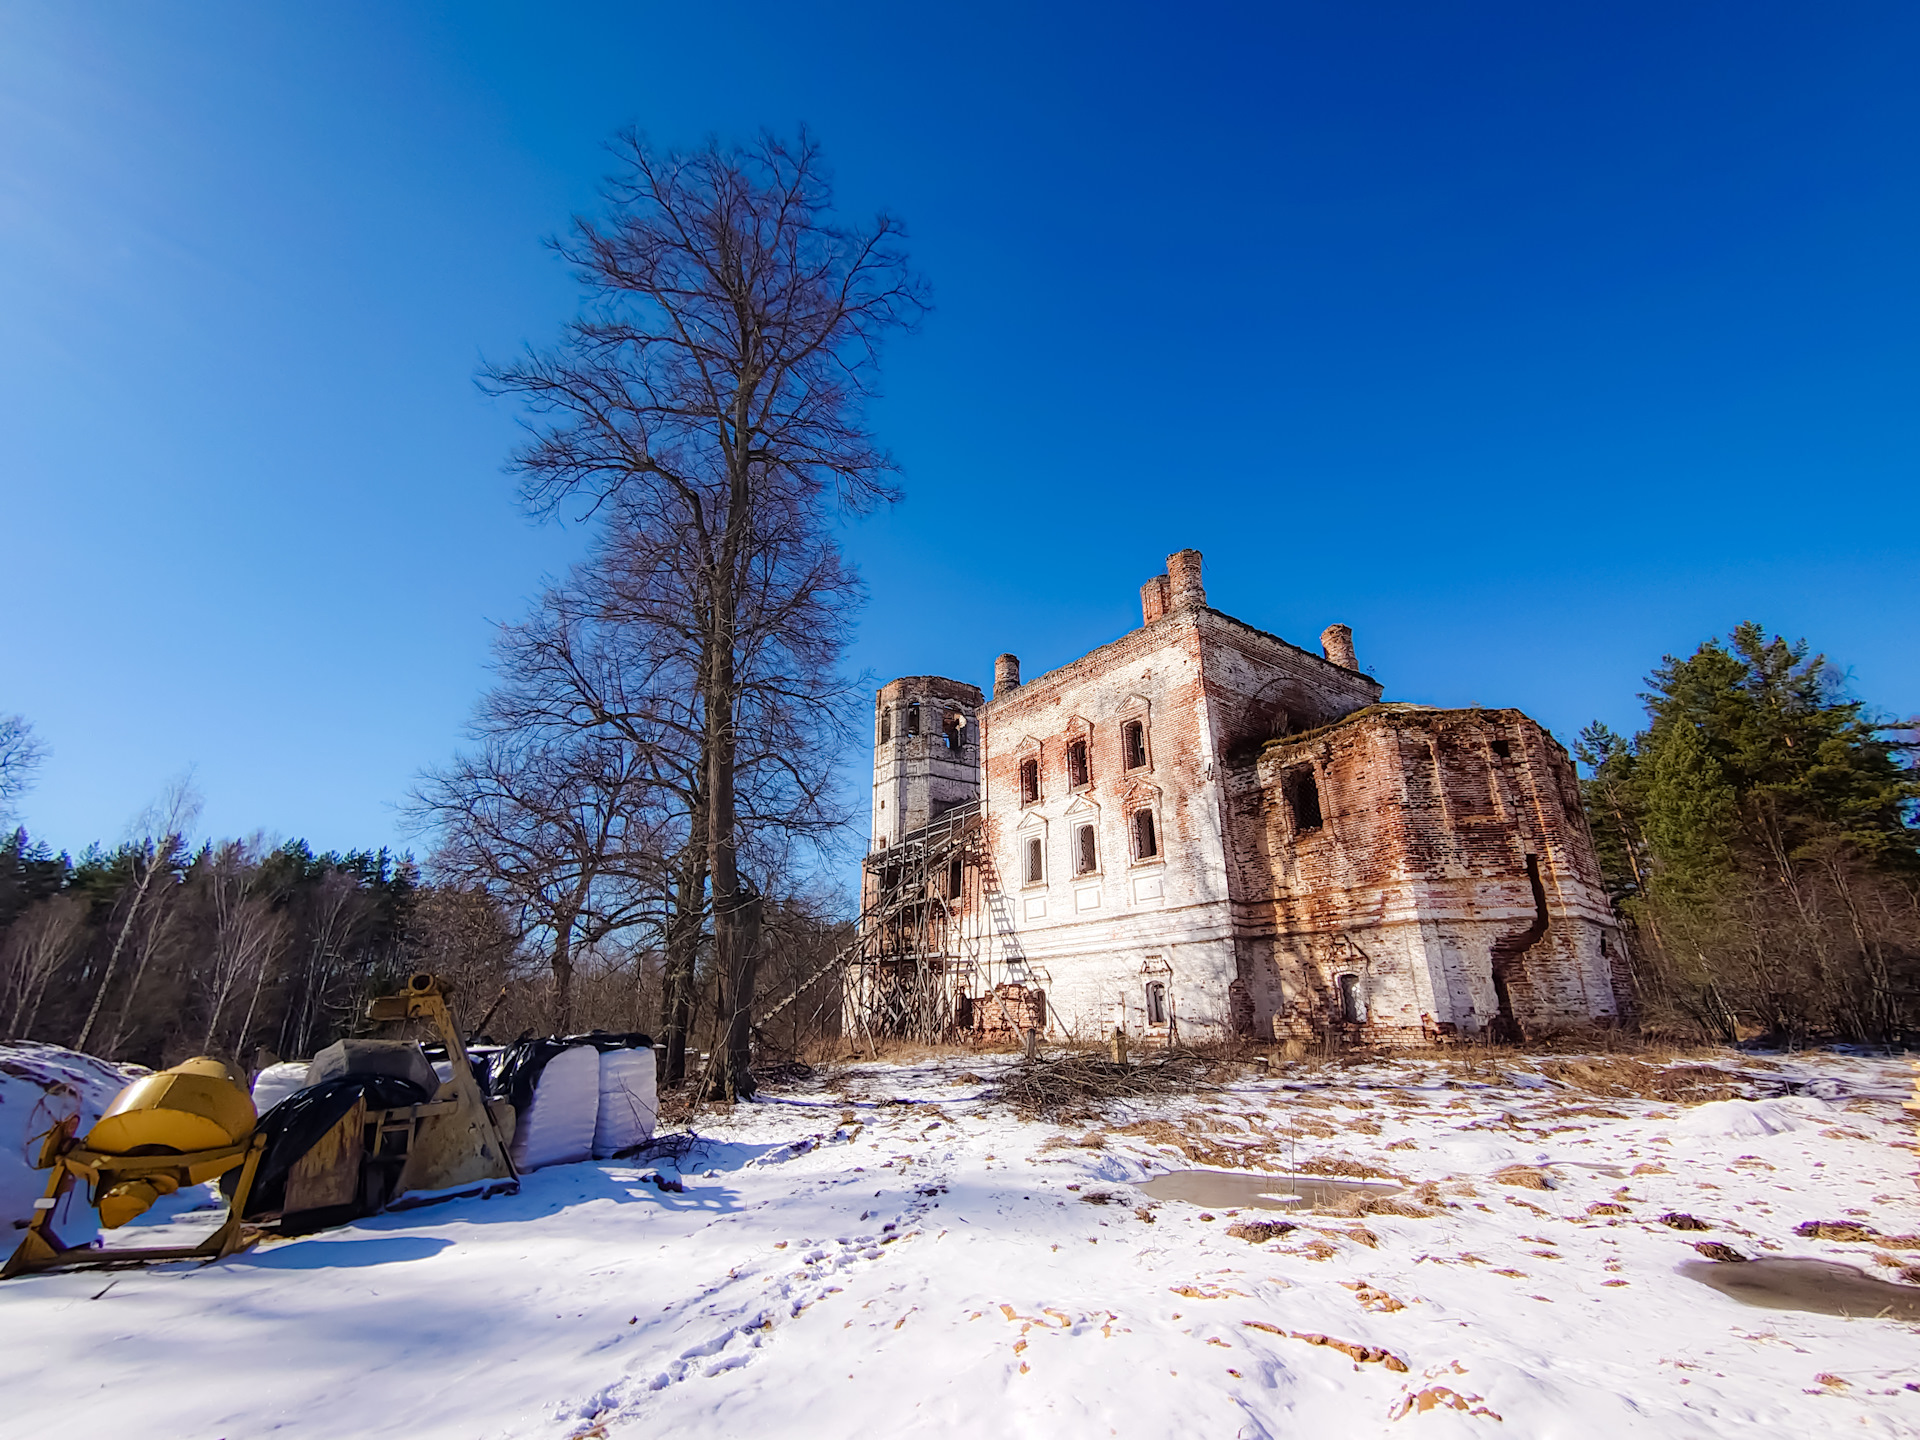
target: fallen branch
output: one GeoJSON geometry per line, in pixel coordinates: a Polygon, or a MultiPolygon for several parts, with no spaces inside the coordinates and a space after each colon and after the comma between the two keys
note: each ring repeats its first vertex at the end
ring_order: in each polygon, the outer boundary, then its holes
{"type": "Polygon", "coordinates": [[[987,1096],[1023,1114],[1057,1120],[1091,1115],[1107,1105],[1134,1099],[1168,1096],[1220,1088],[1211,1080],[1220,1063],[1188,1051],[1174,1050],[1137,1063],[1119,1062],[1095,1053],[1079,1052],[1018,1062],[1003,1070],[987,1096]]]}

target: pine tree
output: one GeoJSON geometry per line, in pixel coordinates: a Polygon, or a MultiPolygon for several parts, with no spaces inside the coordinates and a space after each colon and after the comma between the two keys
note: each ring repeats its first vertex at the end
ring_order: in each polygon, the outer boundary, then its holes
{"type": "Polygon", "coordinates": [[[1597,723],[1583,731],[1575,753],[1590,773],[1583,786],[1595,837],[1617,904],[1640,934],[1649,1012],[1672,1014],[1730,1040],[1743,1020],[1779,1037],[1824,1032],[1887,1040],[1920,1024],[1920,783],[1890,725],[1845,694],[1841,675],[1803,640],[1790,643],[1748,622],[1683,659],[1668,655],[1649,678],[1647,728],[1628,740],[1597,723]]]}

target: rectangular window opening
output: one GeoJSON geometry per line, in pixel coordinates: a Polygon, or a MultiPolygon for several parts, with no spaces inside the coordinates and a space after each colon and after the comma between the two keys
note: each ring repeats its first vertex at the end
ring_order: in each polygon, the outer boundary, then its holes
{"type": "Polygon", "coordinates": [[[956,856],[949,861],[947,879],[947,899],[958,899],[961,895],[964,877],[962,857],[956,856]]]}
{"type": "Polygon", "coordinates": [[[1155,858],[1158,854],[1156,829],[1152,810],[1143,808],[1133,813],[1133,834],[1135,858],[1141,860],[1155,858]]]}
{"type": "Polygon", "coordinates": [[[880,741],[884,743],[890,741],[892,735],[891,714],[891,707],[882,710],[880,722],[880,741]]]}
{"type": "Polygon", "coordinates": [[[1021,762],[1019,771],[1020,779],[1021,803],[1024,805],[1036,803],[1040,798],[1039,787],[1039,761],[1030,759],[1021,762]]]}
{"type": "Polygon", "coordinates": [[[910,704],[907,711],[905,734],[910,737],[918,736],[921,732],[921,724],[920,707],[918,703],[910,704]]]}
{"type": "Polygon", "coordinates": [[[965,722],[965,717],[956,712],[947,714],[943,722],[943,734],[949,751],[957,752],[962,748],[965,722]]]}
{"type": "Polygon", "coordinates": [[[1083,739],[1070,742],[1067,753],[1070,788],[1078,788],[1090,784],[1090,772],[1087,742],[1083,739]]]}
{"type": "Polygon", "coordinates": [[[1291,813],[1295,832],[1300,833],[1316,830],[1321,827],[1323,820],[1320,798],[1316,777],[1311,769],[1303,768],[1290,772],[1286,778],[1284,790],[1291,813]]]}
{"type": "Polygon", "coordinates": [[[1163,982],[1154,981],[1146,985],[1146,1006],[1147,1020],[1150,1025],[1163,1025],[1167,1023],[1166,988],[1163,982]]]}
{"type": "Polygon", "coordinates": [[[1123,732],[1123,745],[1125,757],[1125,767],[1129,770],[1144,768],[1147,763],[1147,758],[1144,723],[1138,720],[1126,722],[1123,732]]]}
{"type": "Polygon", "coordinates": [[[1043,855],[1043,841],[1035,836],[1026,842],[1025,867],[1025,884],[1038,884],[1044,881],[1043,855]]]}
{"type": "Polygon", "coordinates": [[[1097,859],[1095,831],[1093,825],[1081,825],[1076,832],[1076,873],[1084,875],[1097,870],[1097,859]]]}

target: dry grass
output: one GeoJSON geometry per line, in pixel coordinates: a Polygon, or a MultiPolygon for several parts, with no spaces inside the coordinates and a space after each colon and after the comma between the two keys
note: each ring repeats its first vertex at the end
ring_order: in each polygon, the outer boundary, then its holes
{"type": "Polygon", "coordinates": [[[1363,1160],[1338,1154],[1315,1156],[1297,1165],[1297,1173],[1339,1178],[1402,1180],[1391,1171],[1363,1160]]]}
{"type": "Polygon", "coordinates": [[[1806,1221],[1795,1227],[1796,1236],[1848,1243],[1872,1243],[1886,1250],[1909,1250],[1920,1249],[1920,1235],[1883,1235],[1870,1226],[1851,1221],[1806,1221]]]}
{"type": "Polygon", "coordinates": [[[1518,1165],[1512,1165],[1495,1172],[1491,1177],[1496,1183],[1513,1187],[1544,1191],[1554,1189],[1551,1177],[1547,1172],[1537,1167],[1518,1165]]]}
{"type": "Polygon", "coordinates": [[[1174,1150],[1198,1166],[1231,1169],[1274,1169],[1274,1151],[1267,1145],[1220,1145],[1209,1140],[1195,1127],[1178,1127],[1164,1120],[1149,1120],[1115,1128],[1111,1133],[1139,1138],[1162,1148],[1174,1150]]]}
{"type": "Polygon", "coordinates": [[[1400,1196],[1369,1195],[1362,1192],[1350,1192],[1336,1200],[1315,1208],[1315,1214],[1336,1218],[1357,1218],[1376,1215],[1421,1219],[1432,1218],[1439,1214],[1439,1210],[1418,1203],[1417,1199],[1400,1196]]]}
{"type": "Polygon", "coordinates": [[[1274,1335],[1303,1341],[1311,1345],[1327,1347],[1347,1355],[1354,1361],[1356,1369],[1360,1364],[1381,1363],[1387,1370],[1405,1374],[1409,1368],[1406,1361],[1391,1352],[1379,1347],[1366,1346],[1317,1333],[1290,1331],[1259,1321],[1241,1321],[1244,1326],[1274,1335]]]}
{"type": "Polygon", "coordinates": [[[1255,1244],[1265,1244],[1300,1228],[1294,1223],[1282,1221],[1268,1222],[1241,1222],[1228,1227],[1227,1235],[1255,1244]]]}

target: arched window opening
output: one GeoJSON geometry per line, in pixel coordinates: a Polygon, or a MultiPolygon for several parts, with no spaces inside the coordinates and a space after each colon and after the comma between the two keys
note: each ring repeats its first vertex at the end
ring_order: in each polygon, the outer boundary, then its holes
{"type": "Polygon", "coordinates": [[[1042,840],[1038,837],[1027,839],[1025,858],[1025,883],[1030,885],[1044,883],[1044,850],[1042,840]]]}
{"type": "Polygon", "coordinates": [[[1077,827],[1075,838],[1076,874],[1082,875],[1094,872],[1097,868],[1097,854],[1095,830],[1091,824],[1077,827]]]}
{"type": "Polygon", "coordinates": [[[957,752],[962,748],[966,719],[964,715],[958,712],[948,712],[943,721],[943,733],[948,751],[957,752]]]}
{"type": "Polygon", "coordinates": [[[1127,722],[1123,730],[1123,747],[1125,759],[1125,767],[1129,770],[1144,768],[1147,764],[1147,753],[1144,724],[1140,719],[1127,722]]]}
{"type": "Polygon", "coordinates": [[[1310,768],[1302,767],[1287,773],[1284,782],[1284,792],[1293,820],[1295,834],[1319,829],[1323,822],[1320,797],[1315,776],[1310,768]]]}
{"type": "Polygon", "coordinates": [[[1336,983],[1338,1001],[1341,1020],[1346,1023],[1364,1023],[1366,1018],[1364,1001],[1360,989],[1359,975],[1348,973],[1337,976],[1336,983]]]}
{"type": "Polygon", "coordinates": [[[882,710],[880,720],[880,731],[879,736],[881,743],[887,743],[892,737],[891,706],[882,710]]]}
{"type": "Polygon", "coordinates": [[[1067,751],[1069,788],[1078,788],[1086,786],[1090,783],[1090,770],[1087,740],[1081,739],[1070,742],[1067,751]]]}
{"type": "Polygon", "coordinates": [[[1021,762],[1019,771],[1020,779],[1021,805],[1035,804],[1040,798],[1039,777],[1039,765],[1037,759],[1030,759],[1021,762]]]}
{"type": "Polygon", "coordinates": [[[1139,861],[1158,857],[1158,844],[1153,812],[1149,807],[1134,811],[1132,819],[1134,858],[1139,861]]]}
{"type": "Polygon", "coordinates": [[[1148,1024],[1157,1026],[1167,1024],[1166,988],[1164,982],[1154,981],[1148,983],[1145,988],[1146,1012],[1148,1024]]]}
{"type": "Polygon", "coordinates": [[[917,701],[908,706],[906,721],[906,736],[913,737],[921,734],[921,724],[920,707],[917,701]]]}

